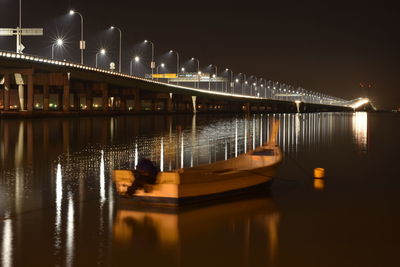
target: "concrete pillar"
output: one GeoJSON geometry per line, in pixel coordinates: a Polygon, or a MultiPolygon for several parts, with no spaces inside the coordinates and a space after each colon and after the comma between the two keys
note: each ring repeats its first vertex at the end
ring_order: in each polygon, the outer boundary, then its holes
{"type": "Polygon", "coordinates": [[[101,83],[100,86],[102,94],[102,105],[103,111],[107,111],[109,110],[108,101],[108,84],[106,83],[101,83]]]}
{"type": "Polygon", "coordinates": [[[300,106],[301,102],[296,101],[295,103],[296,105],[297,113],[300,113],[300,106]]]}
{"type": "Polygon", "coordinates": [[[167,107],[166,107],[168,112],[173,112],[173,102],[172,95],[171,93],[169,99],[168,97],[166,102],[167,107]]]}
{"type": "Polygon", "coordinates": [[[70,109],[70,83],[68,79],[66,79],[66,80],[63,87],[63,94],[62,101],[63,110],[64,112],[68,112],[70,109]]]}
{"type": "Polygon", "coordinates": [[[34,90],[33,77],[33,73],[29,73],[28,76],[28,84],[27,101],[27,110],[29,111],[33,111],[33,102],[34,90]]]}
{"type": "Polygon", "coordinates": [[[87,92],[86,93],[86,106],[87,106],[86,110],[91,111],[93,107],[92,91],[91,88],[87,89],[86,87],[87,92]]]}
{"type": "Polygon", "coordinates": [[[196,102],[197,96],[192,96],[192,100],[193,110],[193,114],[196,114],[197,112],[196,105],[197,107],[196,102]]]}
{"type": "Polygon", "coordinates": [[[81,110],[80,109],[80,95],[77,93],[73,93],[73,94],[74,110],[77,111],[81,110]]]}
{"type": "Polygon", "coordinates": [[[22,84],[18,84],[18,88],[19,102],[19,106],[21,111],[24,111],[25,110],[25,106],[24,91],[24,85],[22,84]]]}
{"type": "Polygon", "coordinates": [[[48,111],[49,109],[49,85],[47,84],[46,83],[43,87],[43,109],[44,111],[48,111]]]}
{"type": "Polygon", "coordinates": [[[251,111],[251,107],[250,103],[245,103],[245,107],[246,111],[245,109],[246,113],[250,113],[251,111]]]}
{"type": "Polygon", "coordinates": [[[10,102],[10,79],[9,74],[5,74],[4,77],[4,93],[3,98],[4,110],[9,110],[10,102]]]}
{"type": "Polygon", "coordinates": [[[141,105],[140,96],[140,92],[137,88],[137,90],[135,90],[134,97],[134,110],[138,112],[141,111],[141,105]]]}
{"type": "Polygon", "coordinates": [[[123,95],[121,95],[120,98],[120,111],[126,111],[126,97],[123,95]]]}

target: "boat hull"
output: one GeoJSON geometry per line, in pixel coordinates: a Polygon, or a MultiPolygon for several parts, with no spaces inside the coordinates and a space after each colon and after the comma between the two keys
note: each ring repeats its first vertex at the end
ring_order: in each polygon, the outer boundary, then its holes
{"type": "Polygon", "coordinates": [[[239,195],[248,194],[259,191],[264,190],[269,187],[273,180],[270,180],[259,184],[243,188],[240,188],[228,191],[209,194],[177,198],[171,197],[142,196],[119,196],[119,205],[123,208],[128,207],[133,205],[131,204],[140,205],[148,205],[161,206],[172,207],[192,204],[210,201],[220,199],[234,197],[239,195]]]}

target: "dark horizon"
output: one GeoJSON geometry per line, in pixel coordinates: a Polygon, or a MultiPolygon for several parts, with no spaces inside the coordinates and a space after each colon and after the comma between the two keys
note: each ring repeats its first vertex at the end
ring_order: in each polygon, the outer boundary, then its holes
{"type": "MultiPolygon", "coordinates": [[[[111,24],[121,28],[123,41],[123,71],[129,72],[129,59],[139,53],[146,59],[150,59],[150,47],[141,48],[139,44],[145,39],[153,40],[155,47],[156,61],[160,62],[160,56],[172,49],[179,52],[181,64],[193,57],[199,57],[201,68],[213,63],[222,71],[227,67],[232,69],[235,74],[241,72],[261,78],[272,80],[346,99],[369,95],[378,108],[392,109],[400,106],[398,67],[399,54],[398,49],[399,36],[395,34],[400,26],[400,21],[393,6],[382,2],[374,5],[366,3],[351,3],[331,5],[315,1],[288,4],[270,3],[259,4],[250,2],[241,5],[206,1],[199,3],[186,2],[136,3],[121,1],[59,1],[55,7],[52,1],[44,0],[39,3],[22,1],[22,26],[31,28],[44,27],[44,37],[23,37],[24,53],[50,56],[52,39],[59,35],[65,36],[67,43],[64,52],[57,51],[57,56],[79,62],[80,20],[78,16],[69,17],[68,12],[71,7],[84,15],[84,35],[88,45],[85,54],[85,63],[94,65],[96,50],[105,45],[109,52],[108,60],[118,63],[118,33],[108,30],[111,24]],[[367,85],[361,89],[360,83],[367,85]],[[366,90],[369,84],[372,89],[366,90]]],[[[18,1],[3,0],[0,5],[0,28],[16,27],[18,23],[18,1]]],[[[0,37],[0,50],[15,50],[15,37],[0,37]]],[[[168,71],[175,71],[175,57],[171,57],[167,63],[168,71]]]]}

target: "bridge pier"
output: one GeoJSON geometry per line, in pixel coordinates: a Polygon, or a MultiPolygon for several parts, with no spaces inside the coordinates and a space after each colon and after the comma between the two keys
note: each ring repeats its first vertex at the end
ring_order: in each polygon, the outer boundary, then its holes
{"type": "Polygon", "coordinates": [[[4,110],[9,110],[10,102],[10,84],[11,86],[10,80],[10,76],[9,74],[5,74],[4,77],[4,89],[3,102],[4,110]]]}
{"type": "Polygon", "coordinates": [[[66,77],[65,81],[64,79],[63,92],[62,103],[63,111],[66,112],[70,111],[70,83],[68,78],[66,77]]]}
{"type": "Polygon", "coordinates": [[[172,92],[167,99],[166,104],[166,110],[169,112],[173,112],[174,110],[173,96],[172,92]]]}
{"type": "Polygon", "coordinates": [[[140,90],[139,89],[135,89],[134,92],[134,111],[136,112],[140,112],[141,110],[140,92],[140,90]]]}
{"type": "Polygon", "coordinates": [[[47,83],[43,85],[43,109],[44,111],[48,111],[49,109],[49,87],[48,83],[47,83]]]}
{"type": "Polygon", "coordinates": [[[120,98],[120,105],[119,109],[121,112],[125,112],[126,110],[126,97],[125,99],[123,95],[121,95],[120,98]]]}
{"type": "Polygon", "coordinates": [[[93,107],[93,99],[92,90],[89,89],[88,91],[87,87],[89,86],[85,86],[86,92],[85,98],[86,104],[86,110],[88,111],[92,111],[93,107]]]}
{"type": "Polygon", "coordinates": [[[193,114],[196,114],[197,110],[196,109],[196,101],[197,97],[196,96],[192,96],[192,100],[193,114]]]}
{"type": "Polygon", "coordinates": [[[18,88],[19,104],[19,109],[22,111],[26,110],[25,109],[24,89],[24,85],[22,84],[18,84],[18,88]]]}
{"type": "Polygon", "coordinates": [[[109,109],[109,105],[108,88],[108,84],[106,83],[100,83],[99,86],[100,86],[100,90],[102,95],[102,110],[104,111],[108,111],[109,109]]]}

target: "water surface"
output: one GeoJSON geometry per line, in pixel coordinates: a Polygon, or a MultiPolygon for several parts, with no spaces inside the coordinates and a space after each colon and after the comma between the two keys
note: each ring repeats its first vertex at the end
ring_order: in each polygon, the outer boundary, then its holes
{"type": "Polygon", "coordinates": [[[166,116],[92,117],[64,119],[6,120],[0,121],[0,204],[1,266],[267,266],[377,266],[396,265],[400,244],[400,215],[398,162],[400,117],[393,114],[339,113],[314,113],[310,114],[270,114],[246,116],[166,116]],[[271,118],[280,120],[279,144],[284,152],[284,161],[270,190],[247,196],[190,207],[179,211],[139,208],[124,210],[119,208],[110,177],[111,171],[117,168],[134,168],[139,158],[148,157],[164,171],[197,165],[233,157],[260,145],[268,139],[271,118]],[[319,181],[312,180],[312,169],[323,166],[326,170],[326,179],[319,181]]]}

